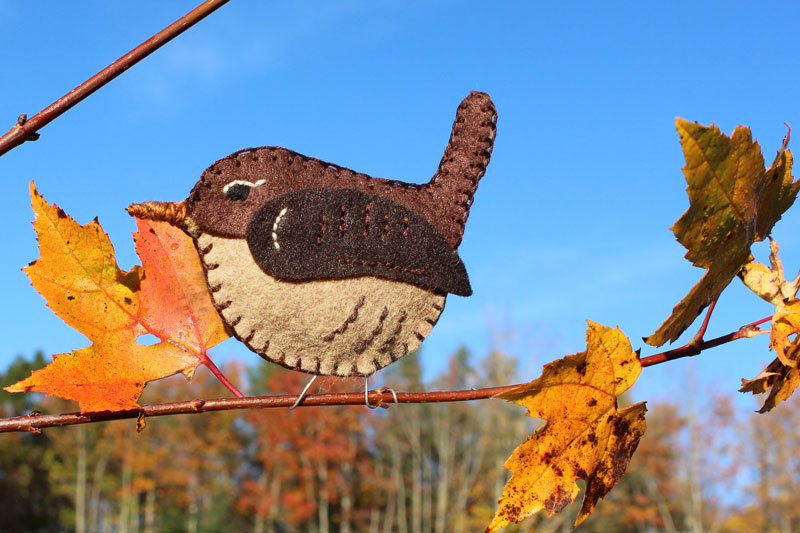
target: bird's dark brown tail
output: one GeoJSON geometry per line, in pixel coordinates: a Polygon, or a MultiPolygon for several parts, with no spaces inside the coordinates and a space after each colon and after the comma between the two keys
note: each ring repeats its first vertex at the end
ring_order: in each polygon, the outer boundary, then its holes
{"type": "Polygon", "coordinates": [[[473,199],[479,181],[484,174],[489,163],[496,133],[497,112],[488,94],[472,91],[459,105],[449,141],[436,173],[429,182],[429,190],[440,204],[441,215],[456,225],[454,233],[451,237],[456,249],[460,243],[473,199]]]}

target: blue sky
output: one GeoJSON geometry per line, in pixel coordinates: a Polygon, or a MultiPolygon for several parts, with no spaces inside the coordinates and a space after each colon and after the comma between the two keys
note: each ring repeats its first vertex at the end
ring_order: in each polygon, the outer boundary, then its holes
{"type": "MultiPolygon", "coordinates": [[[[537,377],[541,364],[584,347],[585,319],[620,327],[638,347],[642,336],[652,333],[703,273],[682,259],[685,252],[668,229],[688,206],[674,116],[718,125],[729,134],[738,123],[750,126],[770,162],[786,131],[784,121],[800,128],[800,109],[797,103],[800,8],[793,4],[737,2],[583,3],[499,2],[262,2],[235,0],[42,130],[42,138],[0,158],[2,184],[4,306],[0,306],[0,368],[17,354],[65,352],[83,346],[87,341],[53,315],[19,269],[37,257],[27,183],[34,179],[42,194],[84,224],[97,215],[114,244],[121,267],[137,263],[130,236],[135,224],[123,209],[135,200],[184,200],[202,171],[219,157],[248,146],[278,145],[380,177],[425,182],[434,173],[447,139],[457,104],[471,89],[489,92],[498,108],[498,133],[491,165],[479,188],[460,251],[475,293],[471,298],[450,297],[441,320],[423,347],[424,366],[435,373],[454,349],[464,342],[479,354],[498,346],[519,355],[528,376],[537,377]]],[[[22,111],[32,115],[191,8],[195,2],[87,2],[42,4],[0,0],[0,73],[0,120],[4,132],[22,111]]],[[[754,377],[771,358],[764,336],[715,349],[695,359],[699,383],[735,391],[741,377],[754,377]]],[[[712,319],[709,338],[770,314],[770,308],[735,282],[724,294],[712,319]]],[[[686,361],[646,369],[633,394],[640,399],[668,397],[685,377],[686,361]]],[[[800,267],[799,205],[779,222],[774,233],[790,273],[800,267]]],[[[219,361],[234,356],[252,362],[258,358],[232,339],[213,351],[219,361]]],[[[766,246],[757,246],[758,258],[766,262],[766,246]]],[[[642,356],[657,352],[645,345],[642,356]]]]}

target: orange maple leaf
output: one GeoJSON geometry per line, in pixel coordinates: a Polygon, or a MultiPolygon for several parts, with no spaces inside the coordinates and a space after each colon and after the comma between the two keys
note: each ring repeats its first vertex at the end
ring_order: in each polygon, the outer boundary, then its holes
{"type": "Polygon", "coordinates": [[[190,379],[199,364],[210,364],[206,350],[227,338],[224,326],[210,300],[201,265],[191,239],[180,230],[166,223],[137,220],[136,249],[144,265],[125,272],[117,266],[112,245],[96,219],[82,227],[55,205],[48,204],[31,183],[30,188],[41,257],[23,269],[52,310],[69,325],[82,332],[93,344],[70,353],[55,355],[52,362],[26,379],[6,388],[10,392],[36,391],[78,401],[82,412],[125,410],[139,408],[138,400],[146,383],[181,372],[190,379]],[[145,334],[153,334],[160,342],[147,346],[138,343],[136,339],[145,334]]]}
{"type": "Polygon", "coordinates": [[[547,509],[551,516],[573,501],[580,491],[576,479],[586,480],[586,494],[576,521],[576,526],[591,514],[596,504],[620,479],[645,430],[645,404],[641,403],[622,409],[617,406],[617,398],[634,384],[642,369],[638,356],[620,330],[589,322],[587,333],[587,350],[546,365],[540,378],[498,396],[527,407],[529,416],[545,419],[547,423],[515,450],[504,466],[514,472],[499,501],[499,508],[487,531],[496,531],[512,522],[518,522],[542,509],[547,509]]]}

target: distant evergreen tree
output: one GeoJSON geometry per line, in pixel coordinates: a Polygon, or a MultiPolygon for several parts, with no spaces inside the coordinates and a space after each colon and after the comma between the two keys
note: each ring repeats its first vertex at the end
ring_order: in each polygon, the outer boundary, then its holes
{"type": "MultiPolygon", "coordinates": [[[[29,532],[50,532],[63,531],[58,522],[59,513],[70,503],[54,493],[50,485],[48,472],[52,454],[52,442],[46,434],[16,433],[0,435],[0,499],[3,509],[0,513],[0,531],[29,532]]],[[[0,411],[6,416],[23,415],[37,409],[41,400],[41,394],[11,394],[0,390],[0,411]]],[[[6,386],[30,375],[31,371],[43,367],[46,361],[42,352],[37,352],[30,360],[19,355],[0,376],[0,386],[6,386]]]]}

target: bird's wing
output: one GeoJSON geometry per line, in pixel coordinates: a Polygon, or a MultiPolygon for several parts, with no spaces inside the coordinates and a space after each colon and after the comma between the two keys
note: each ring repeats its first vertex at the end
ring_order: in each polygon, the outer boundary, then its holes
{"type": "MultiPolygon", "coordinates": [[[[429,221],[400,204],[377,195],[353,189],[335,188],[296,190],[266,202],[251,219],[245,235],[255,262],[269,274],[279,279],[298,282],[325,279],[337,279],[367,276],[404,281],[430,290],[468,296],[472,293],[465,267],[457,253],[429,221]]],[[[425,194],[420,191],[409,190],[409,194],[425,194]]]]}

